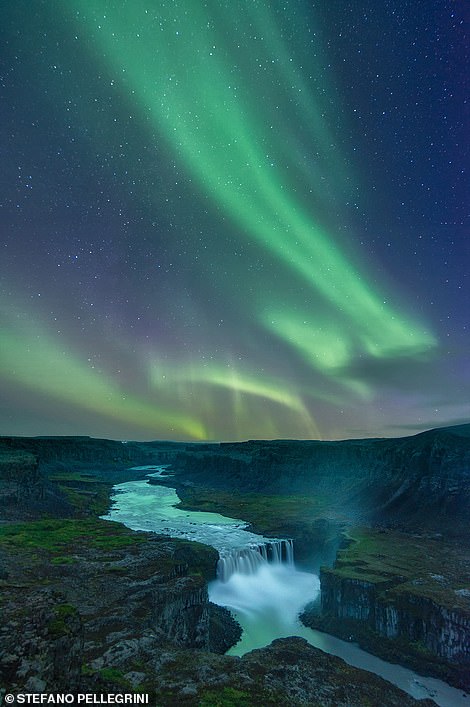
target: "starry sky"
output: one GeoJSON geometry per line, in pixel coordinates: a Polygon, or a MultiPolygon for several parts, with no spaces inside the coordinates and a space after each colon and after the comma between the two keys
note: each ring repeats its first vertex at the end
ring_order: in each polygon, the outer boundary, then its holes
{"type": "Polygon", "coordinates": [[[6,0],[1,9],[0,375],[0,434],[85,434],[119,439],[232,440],[281,437],[331,439],[403,435],[470,419],[468,176],[468,42],[464,2],[440,0],[308,0],[6,0]]]}

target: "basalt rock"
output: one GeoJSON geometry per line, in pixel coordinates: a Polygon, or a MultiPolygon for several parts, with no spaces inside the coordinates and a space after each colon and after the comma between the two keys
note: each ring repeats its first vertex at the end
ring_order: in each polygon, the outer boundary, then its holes
{"type": "MultiPolygon", "coordinates": [[[[208,599],[207,578],[214,578],[218,554],[211,547],[147,534],[140,535],[127,530],[128,536],[105,536],[111,547],[99,549],[105,541],[85,536],[88,526],[84,526],[83,535],[79,529],[73,553],[62,556],[40,549],[2,547],[0,559],[6,569],[7,578],[0,582],[2,657],[0,661],[0,683],[12,690],[38,692],[91,686],[104,688],[109,670],[142,672],[142,659],[148,667],[166,644],[176,649],[225,650],[228,646],[220,638],[225,619],[229,630],[233,632],[233,618],[220,612],[213,639],[211,622],[212,606],[208,599]],[[204,566],[212,568],[211,575],[206,577],[201,571],[204,566]],[[140,542],[131,543],[135,535],[140,542]],[[199,564],[204,554],[206,563],[199,564]]],[[[64,534],[70,521],[63,520],[64,534]]],[[[101,521],[108,529],[113,526],[101,521]]]]}
{"type": "Polygon", "coordinates": [[[431,654],[457,664],[467,661],[470,666],[470,612],[457,606],[453,609],[445,607],[430,598],[410,591],[414,588],[398,587],[392,582],[373,583],[355,578],[350,578],[336,575],[335,570],[323,568],[320,575],[321,585],[321,601],[323,613],[338,619],[348,619],[367,622],[371,629],[386,638],[393,639],[400,638],[412,642],[418,642],[431,654]]]}
{"type": "Polygon", "coordinates": [[[397,439],[371,439],[334,442],[282,440],[205,445],[188,445],[176,454],[172,467],[175,472],[173,484],[189,485],[236,492],[250,492],[266,494],[314,494],[324,499],[330,511],[353,523],[378,523],[407,528],[411,530],[425,528],[446,534],[468,544],[470,539],[467,531],[468,511],[470,504],[470,424],[428,431],[414,436],[397,439]]]}
{"type": "Polygon", "coordinates": [[[154,666],[157,685],[156,704],[181,706],[216,705],[262,705],[266,707],[363,707],[370,705],[385,707],[431,707],[436,704],[429,699],[418,702],[402,691],[370,673],[351,667],[340,659],[329,655],[311,646],[302,638],[277,639],[267,648],[255,650],[239,658],[199,653],[176,653],[171,650],[162,651],[159,661],[154,666]]]}
{"type": "Polygon", "coordinates": [[[5,509],[4,514],[14,514],[19,505],[26,499],[30,501],[35,498],[41,498],[44,493],[44,486],[38,470],[39,465],[38,459],[34,454],[22,450],[2,448],[0,446],[0,505],[5,509]]]}
{"type": "Polygon", "coordinates": [[[344,638],[353,638],[369,651],[409,665],[420,672],[427,671],[468,690],[470,686],[470,593],[465,587],[470,579],[470,557],[462,548],[446,545],[432,538],[365,530],[352,532],[352,538],[339,553],[335,565],[331,568],[323,567],[320,572],[321,592],[321,611],[318,606],[307,608],[302,617],[306,625],[335,633],[344,638]]]}
{"type": "Polygon", "coordinates": [[[35,589],[15,586],[9,596],[2,601],[2,624],[0,628],[0,640],[2,647],[0,658],[0,684],[10,691],[42,692],[46,689],[50,691],[70,691],[78,688],[80,681],[84,639],[83,623],[77,610],[65,602],[65,596],[49,588],[35,589]]]}

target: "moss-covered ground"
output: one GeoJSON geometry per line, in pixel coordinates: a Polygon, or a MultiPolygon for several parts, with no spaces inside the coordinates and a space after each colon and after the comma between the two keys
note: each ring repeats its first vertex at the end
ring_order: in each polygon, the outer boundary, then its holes
{"type": "Polygon", "coordinates": [[[143,534],[134,532],[121,525],[98,519],[45,519],[21,523],[12,523],[0,526],[0,544],[18,550],[44,550],[50,552],[52,559],[65,556],[85,547],[91,548],[112,550],[144,541],[147,537],[143,534]]]}
{"type": "Polygon", "coordinates": [[[356,528],[349,531],[346,540],[345,546],[339,550],[333,572],[337,575],[379,584],[390,582],[392,586],[385,589],[390,596],[405,593],[427,597],[439,604],[448,608],[458,608],[464,612],[469,612],[469,601],[467,593],[470,589],[470,550],[445,542],[440,538],[407,534],[397,531],[366,528],[356,528]]]}
{"type": "MultiPolygon", "coordinates": [[[[421,600],[430,600],[435,604],[466,616],[470,615],[470,554],[468,549],[444,542],[442,538],[426,535],[408,534],[394,530],[367,528],[353,528],[347,533],[333,568],[323,568],[322,573],[338,578],[357,580],[370,584],[376,597],[385,604],[410,606],[410,595],[416,599],[411,604],[417,607],[422,606],[417,615],[418,620],[423,620],[426,614],[426,604],[421,600]]],[[[318,608],[313,607],[302,615],[302,620],[306,625],[358,643],[362,648],[391,662],[398,662],[411,668],[422,674],[431,674],[457,686],[467,686],[466,667],[450,664],[435,655],[420,641],[410,641],[405,637],[387,638],[375,632],[368,622],[318,613],[318,608]]]]}
{"type": "Polygon", "coordinates": [[[324,513],[326,506],[324,499],[317,496],[293,495],[268,495],[260,493],[239,493],[191,487],[180,487],[177,492],[182,500],[179,505],[182,509],[217,512],[230,517],[239,518],[250,524],[254,532],[266,535],[277,535],[287,527],[306,523],[310,524],[324,513]]]}
{"type": "Polygon", "coordinates": [[[48,481],[56,485],[73,509],[74,515],[84,517],[95,517],[105,513],[109,506],[109,498],[112,487],[112,483],[92,474],[72,470],[48,474],[48,481]]]}

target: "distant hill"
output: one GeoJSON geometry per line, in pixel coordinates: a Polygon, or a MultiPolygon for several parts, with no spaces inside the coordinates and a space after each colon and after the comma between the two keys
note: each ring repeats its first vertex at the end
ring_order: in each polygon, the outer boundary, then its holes
{"type": "Polygon", "coordinates": [[[470,506],[470,424],[434,429],[408,437],[392,439],[373,439],[336,441],[254,440],[238,443],[224,443],[122,442],[84,437],[0,437],[0,482],[11,484],[17,474],[24,489],[31,482],[37,489],[42,470],[58,464],[91,466],[111,480],[116,478],[111,470],[121,470],[121,481],[130,466],[157,463],[170,463],[175,472],[174,485],[189,484],[197,487],[269,494],[309,494],[321,496],[331,508],[354,520],[438,531],[468,537],[468,521],[470,506]]]}
{"type": "Polygon", "coordinates": [[[467,526],[470,509],[470,424],[430,430],[413,436],[394,439],[352,440],[333,442],[281,440],[223,444],[202,449],[194,445],[177,454],[174,466],[180,477],[193,484],[221,489],[269,493],[316,494],[326,497],[334,508],[359,521],[393,524],[411,528],[443,529],[446,533],[468,534],[467,526]]]}

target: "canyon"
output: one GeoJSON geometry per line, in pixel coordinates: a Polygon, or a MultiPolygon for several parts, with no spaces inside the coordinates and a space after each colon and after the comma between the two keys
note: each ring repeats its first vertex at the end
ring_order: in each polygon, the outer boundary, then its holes
{"type": "Polygon", "coordinates": [[[2,686],[33,691],[59,689],[67,683],[71,688],[103,691],[128,688],[151,691],[164,704],[368,704],[381,694],[381,704],[415,704],[414,700],[374,675],[357,670],[305,643],[301,638],[282,639],[238,659],[223,655],[238,639],[240,630],[227,611],[209,602],[206,584],[215,577],[217,553],[206,545],[135,531],[98,519],[107,509],[113,485],[146,476],[131,466],[167,463],[184,509],[217,511],[248,522],[253,533],[292,539],[299,565],[320,571],[320,600],[304,610],[303,623],[356,642],[371,652],[468,690],[469,669],[470,563],[467,523],[470,495],[470,426],[458,426],[401,439],[318,442],[288,440],[211,444],[158,442],[140,443],[80,438],[0,438],[0,582],[3,624],[0,672],[2,686]],[[291,676],[288,686],[279,678],[279,670],[291,676]],[[301,666],[309,681],[297,677],[301,666]]]}

